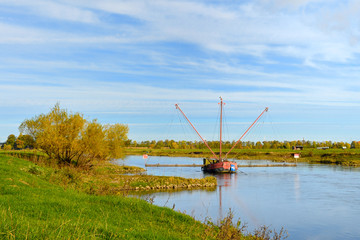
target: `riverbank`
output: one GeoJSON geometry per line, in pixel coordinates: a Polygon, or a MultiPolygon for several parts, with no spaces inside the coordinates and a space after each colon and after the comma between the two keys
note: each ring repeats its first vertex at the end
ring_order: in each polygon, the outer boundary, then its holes
{"type": "Polygon", "coordinates": [[[90,195],[70,188],[65,189],[56,184],[46,181],[41,175],[46,175],[49,170],[24,160],[7,156],[0,156],[0,187],[1,191],[0,200],[0,239],[134,239],[138,238],[147,239],[173,239],[188,238],[201,239],[204,232],[206,232],[207,226],[186,215],[178,213],[167,208],[157,207],[135,198],[126,198],[122,197],[90,195]]]}
{"type": "Polygon", "coordinates": [[[111,162],[92,162],[91,165],[80,168],[69,166],[64,166],[60,167],[55,163],[50,160],[44,155],[37,152],[23,151],[0,151],[0,156],[3,154],[26,159],[38,165],[28,170],[47,181],[61,185],[67,188],[78,190],[91,194],[106,195],[122,195],[126,194],[130,191],[163,191],[187,189],[201,189],[205,188],[209,190],[215,190],[217,183],[216,178],[211,176],[204,178],[189,178],[147,175],[142,173],[147,170],[139,167],[118,165],[111,162]],[[39,167],[46,167],[41,170],[39,167]]]}
{"type": "MultiPolygon", "coordinates": [[[[324,164],[335,164],[345,166],[360,167],[360,149],[328,149],[324,150],[320,149],[313,149],[308,149],[300,150],[278,149],[235,149],[229,154],[229,158],[241,160],[257,160],[261,159],[266,160],[270,160],[280,162],[302,162],[324,164]],[[299,154],[299,158],[295,159],[293,154],[299,154]]],[[[199,157],[211,157],[212,155],[210,151],[206,149],[163,149],[139,148],[132,147],[130,148],[126,148],[126,154],[131,155],[138,155],[147,154],[155,156],[166,156],[199,157]]],[[[215,153],[218,154],[218,150],[215,149],[215,153]]],[[[225,150],[222,152],[226,152],[226,148],[225,150]]]]}
{"type": "MultiPolygon", "coordinates": [[[[169,208],[155,206],[141,199],[112,195],[107,190],[106,195],[92,194],[86,193],[86,189],[73,188],[71,182],[78,181],[75,175],[68,169],[63,172],[61,170],[39,165],[26,160],[11,156],[0,154],[0,239],[7,239],[260,239],[265,239],[272,232],[267,228],[262,228],[249,235],[241,225],[234,225],[231,212],[218,225],[208,221],[202,223],[187,215],[174,211],[169,208]]],[[[89,175],[88,187],[96,190],[97,184],[93,175],[89,175]]],[[[286,234],[282,231],[273,235],[278,239],[279,233],[282,237],[286,234]]]]}

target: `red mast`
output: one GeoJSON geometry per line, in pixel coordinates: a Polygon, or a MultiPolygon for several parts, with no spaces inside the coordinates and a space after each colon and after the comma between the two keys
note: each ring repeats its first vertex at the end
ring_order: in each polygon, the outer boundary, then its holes
{"type": "Polygon", "coordinates": [[[201,139],[209,150],[210,150],[216,160],[217,158],[215,154],[212,149],[211,149],[207,143],[202,137],[198,131],[196,129],[189,119],[187,117],[185,114],[178,105],[179,104],[175,104],[176,109],[178,109],[189,123],[201,139]]]}
{"type": "Polygon", "coordinates": [[[222,153],[222,114],[223,100],[221,96],[220,97],[220,101],[221,99],[220,104],[220,143],[219,156],[219,160],[222,161],[221,155],[222,153]]]}

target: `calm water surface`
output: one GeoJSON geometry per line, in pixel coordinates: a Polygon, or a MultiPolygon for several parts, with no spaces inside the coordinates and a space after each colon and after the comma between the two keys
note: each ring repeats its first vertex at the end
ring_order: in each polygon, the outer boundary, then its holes
{"type": "MultiPolygon", "coordinates": [[[[238,173],[214,175],[217,179],[219,185],[215,191],[197,190],[190,191],[153,193],[151,195],[154,199],[154,204],[171,208],[175,205],[175,209],[193,216],[202,222],[206,217],[210,217],[215,222],[221,218],[225,217],[230,208],[233,212],[236,220],[240,218],[242,222],[246,222],[250,231],[262,225],[266,225],[279,231],[283,227],[289,232],[289,239],[360,239],[360,169],[328,165],[301,164],[296,167],[285,167],[239,168],[238,173]]],[[[204,173],[198,168],[181,167],[165,168],[147,168],[147,175],[178,176],[192,178],[202,178],[210,175],[204,173]]],[[[147,163],[177,164],[202,164],[202,158],[166,157],[151,157],[147,163]]],[[[129,156],[124,160],[118,160],[119,164],[138,166],[145,168],[145,162],[141,156],[129,156]]],[[[260,160],[250,162],[254,164],[272,163],[269,161],[260,160]]],[[[235,160],[240,164],[249,164],[249,161],[235,160]]]]}

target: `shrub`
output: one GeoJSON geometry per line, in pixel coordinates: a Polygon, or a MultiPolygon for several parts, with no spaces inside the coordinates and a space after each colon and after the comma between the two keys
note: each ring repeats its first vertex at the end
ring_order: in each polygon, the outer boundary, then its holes
{"type": "Polygon", "coordinates": [[[35,141],[37,148],[43,151],[51,158],[57,160],[59,164],[82,166],[87,164],[94,159],[99,159],[103,160],[111,158],[120,158],[123,154],[124,142],[127,140],[128,126],[123,124],[103,125],[99,124],[96,120],[89,122],[79,113],[70,113],[66,110],[61,108],[57,103],[52,110],[47,114],[42,114],[31,119],[25,120],[19,128],[21,133],[26,133],[32,137],[35,141]]]}

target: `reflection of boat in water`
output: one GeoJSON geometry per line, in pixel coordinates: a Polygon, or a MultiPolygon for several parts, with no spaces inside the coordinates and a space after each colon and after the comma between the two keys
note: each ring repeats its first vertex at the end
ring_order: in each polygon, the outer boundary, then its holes
{"type": "Polygon", "coordinates": [[[241,140],[249,131],[260,118],[264,113],[268,111],[268,108],[265,109],[252,124],[244,133],[239,139],[225,155],[225,157],[222,157],[222,115],[224,103],[222,97],[220,97],[220,133],[219,148],[220,146],[219,152],[219,156],[217,156],[200,134],[181,109],[177,104],[175,104],[176,108],[180,111],[185,118],[201,139],[209,150],[210,150],[212,154],[212,158],[203,158],[203,165],[202,170],[206,172],[217,173],[231,173],[236,172],[238,168],[237,163],[227,160],[228,155],[241,140]]]}

